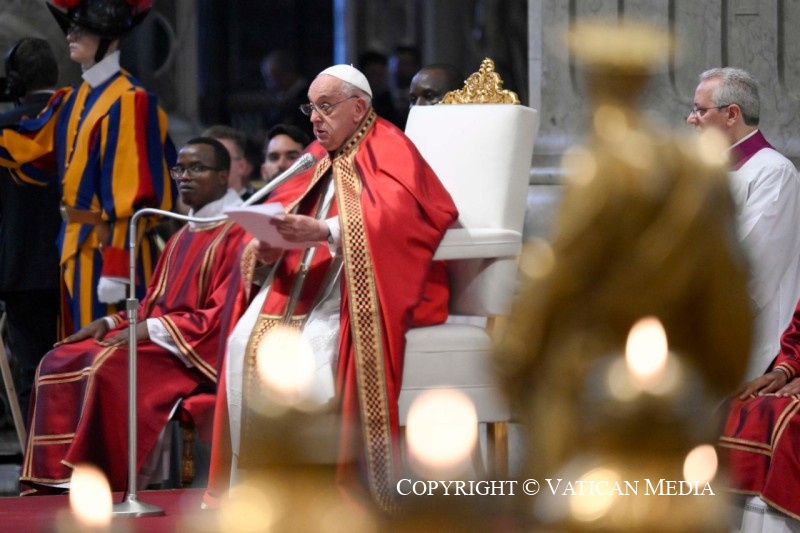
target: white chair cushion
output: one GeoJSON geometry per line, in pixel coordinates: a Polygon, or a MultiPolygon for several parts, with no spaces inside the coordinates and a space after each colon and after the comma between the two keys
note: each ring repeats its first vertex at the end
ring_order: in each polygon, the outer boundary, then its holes
{"type": "MultiPolygon", "coordinates": [[[[464,393],[471,401],[475,407],[479,423],[498,422],[509,422],[511,418],[510,408],[506,399],[495,386],[491,387],[458,387],[458,391],[464,393]]],[[[398,402],[400,426],[406,426],[408,413],[413,402],[426,391],[437,387],[425,389],[402,389],[398,402]]]]}
{"type": "Polygon", "coordinates": [[[421,387],[471,385],[488,385],[493,383],[489,366],[489,356],[491,349],[491,340],[484,328],[463,324],[443,324],[441,325],[411,329],[407,332],[403,382],[403,387],[421,387]]]}
{"type": "Polygon", "coordinates": [[[496,386],[494,376],[489,363],[489,356],[492,344],[487,332],[482,327],[465,324],[443,324],[436,326],[410,329],[406,336],[407,345],[405,355],[403,383],[399,401],[400,421],[404,425],[410,404],[424,391],[437,388],[457,389],[465,394],[474,402],[480,422],[508,421],[510,417],[508,402],[496,386]]]}
{"type": "Polygon", "coordinates": [[[512,230],[481,228],[474,229],[466,228],[452,228],[447,231],[435,254],[434,259],[439,260],[446,260],[480,258],[515,257],[520,253],[522,245],[522,233],[512,230]]]}
{"type": "Polygon", "coordinates": [[[451,292],[449,310],[451,314],[475,316],[498,316],[507,315],[510,311],[516,287],[518,264],[517,258],[513,257],[505,259],[480,259],[452,261],[448,262],[451,292]]]}

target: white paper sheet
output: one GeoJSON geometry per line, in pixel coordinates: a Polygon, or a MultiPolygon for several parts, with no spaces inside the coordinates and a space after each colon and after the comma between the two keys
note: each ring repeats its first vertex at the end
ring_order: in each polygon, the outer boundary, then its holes
{"type": "Polygon", "coordinates": [[[301,249],[322,244],[317,242],[308,241],[304,242],[289,242],[282,237],[275,226],[270,221],[279,220],[286,214],[282,204],[275,202],[263,204],[231,208],[225,211],[228,217],[243,227],[256,238],[263,242],[267,242],[274,247],[286,249],[301,249]]]}

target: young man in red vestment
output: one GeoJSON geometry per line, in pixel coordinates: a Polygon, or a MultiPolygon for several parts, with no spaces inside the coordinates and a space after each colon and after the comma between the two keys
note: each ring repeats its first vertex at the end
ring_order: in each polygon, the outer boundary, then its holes
{"type": "MultiPolygon", "coordinates": [[[[394,480],[400,470],[397,441],[399,426],[397,402],[401,384],[406,331],[411,327],[445,322],[449,292],[444,264],[433,262],[433,256],[447,228],[457,219],[457,211],[449,194],[404,132],[376,115],[371,105],[372,92],[364,74],[349,65],[337,65],[320,72],[308,90],[309,103],[300,107],[310,118],[316,140],[307,148],[318,160],[315,168],[276,189],[270,199],[282,203],[288,213],[277,225],[278,232],[289,242],[317,242],[313,255],[300,250],[274,248],[262,241],[246,248],[242,265],[272,265],[271,275],[229,338],[225,376],[227,389],[219,387],[209,487],[205,503],[212,506],[241,469],[259,468],[258,419],[248,405],[262,394],[255,370],[255,350],[268,331],[285,324],[298,328],[313,349],[316,366],[314,393],[318,401],[333,401],[342,416],[339,475],[352,488],[358,466],[373,499],[384,509],[394,506],[394,480]]],[[[252,268],[243,272],[247,289],[256,271],[252,268]]]]}
{"type": "MultiPolygon", "coordinates": [[[[218,374],[218,349],[222,331],[228,331],[221,311],[239,308],[228,289],[238,274],[238,261],[245,238],[245,230],[231,221],[203,223],[190,222],[169,240],[157,264],[153,279],[139,307],[140,322],[136,325],[138,348],[137,459],[139,472],[153,449],[177,402],[200,390],[214,390],[218,374]]],[[[43,359],[38,371],[31,407],[31,426],[21,477],[23,493],[68,486],[72,466],[78,463],[92,463],[104,471],[114,491],[124,490],[127,482],[128,448],[127,442],[128,368],[128,322],[125,312],[96,320],[59,342],[43,359]]],[[[178,164],[169,171],[177,182],[181,198],[196,217],[214,217],[241,203],[237,193],[228,190],[227,180],[230,158],[224,146],[214,139],[200,137],[191,140],[179,151],[178,164]]]]}
{"type": "Polygon", "coordinates": [[[719,444],[730,468],[730,483],[732,492],[749,497],[744,520],[748,522],[754,520],[764,524],[764,532],[780,527],[784,531],[800,529],[800,462],[797,457],[800,446],[800,381],[797,377],[800,373],[800,302],[789,326],[781,337],[781,350],[767,372],[743,385],[732,402],[719,444]],[[764,504],[783,513],[782,515],[768,511],[764,504]]]}

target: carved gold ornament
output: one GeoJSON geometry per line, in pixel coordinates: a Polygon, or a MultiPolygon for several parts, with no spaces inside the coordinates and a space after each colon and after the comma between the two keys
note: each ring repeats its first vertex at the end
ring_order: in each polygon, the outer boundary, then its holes
{"type": "Polygon", "coordinates": [[[446,93],[441,103],[446,104],[484,104],[488,103],[507,104],[520,104],[520,99],[515,92],[503,89],[503,82],[499,74],[495,72],[495,65],[492,59],[487,58],[482,61],[479,71],[470,75],[464,84],[464,88],[446,93]]]}

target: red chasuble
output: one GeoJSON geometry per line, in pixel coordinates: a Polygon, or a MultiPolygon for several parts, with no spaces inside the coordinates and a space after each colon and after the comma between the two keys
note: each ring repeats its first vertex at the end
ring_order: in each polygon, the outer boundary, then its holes
{"type": "MultiPolygon", "coordinates": [[[[361,472],[375,501],[385,509],[393,506],[394,483],[400,467],[397,439],[399,431],[398,400],[402,378],[406,331],[412,326],[439,324],[446,319],[449,292],[443,264],[432,259],[445,232],[457,218],[457,210],[450,196],[416,148],[402,131],[371,112],[357,133],[341,148],[331,155],[316,141],[307,149],[319,159],[316,168],[278,188],[270,199],[303,214],[314,215],[324,194],[326,177],[331,174],[335,187],[335,202],[327,217],[338,214],[341,230],[343,267],[341,273],[341,316],[336,384],[343,425],[341,448],[340,479],[349,483],[356,479],[354,453],[365,470],[361,472]]],[[[248,398],[258,387],[255,369],[255,346],[269,329],[285,320],[299,328],[311,310],[333,261],[327,247],[317,248],[300,295],[288,319],[284,316],[303,250],[286,251],[250,339],[245,360],[245,411],[243,415],[240,466],[256,465],[248,436],[259,430],[247,408],[248,398]]],[[[216,443],[206,503],[213,504],[229,471],[225,467],[228,442],[216,443]]],[[[228,421],[215,420],[215,437],[224,435],[228,421]]]]}
{"type": "MultiPolygon", "coordinates": [[[[192,229],[186,226],[170,239],[157,265],[153,279],[139,308],[139,320],[158,318],[165,327],[184,360],[149,340],[138,343],[137,472],[141,469],[177,402],[198,390],[213,390],[217,381],[223,307],[230,306],[228,288],[238,274],[238,263],[245,232],[232,222],[221,222],[212,226],[192,229]]],[[[112,491],[122,491],[127,487],[128,453],[128,347],[101,347],[92,338],[80,342],[62,345],[49,352],[40,365],[31,401],[31,426],[21,478],[24,492],[35,492],[37,483],[57,484],[69,481],[72,465],[84,462],[96,464],[108,477],[112,491]]],[[[128,324],[124,312],[113,316],[116,326],[108,332],[107,338],[125,330],[128,324]]]]}
{"type": "MultiPolygon", "coordinates": [[[[749,398],[743,401],[734,398],[719,443],[724,458],[729,464],[731,490],[737,493],[760,496],[766,503],[800,521],[800,451],[800,396],[780,397],[771,394],[749,398]]],[[[780,369],[793,379],[800,371],[800,305],[797,306],[791,323],[781,337],[781,350],[770,370],[780,369]]]]}

